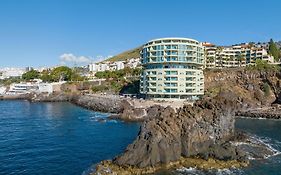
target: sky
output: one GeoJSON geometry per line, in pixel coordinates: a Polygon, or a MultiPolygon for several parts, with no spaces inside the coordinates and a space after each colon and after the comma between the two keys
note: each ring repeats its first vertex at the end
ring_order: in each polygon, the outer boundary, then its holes
{"type": "Polygon", "coordinates": [[[85,65],[90,61],[98,61],[119,53],[139,46],[152,39],[164,37],[184,37],[191,38],[201,41],[211,42],[218,45],[229,45],[237,43],[255,41],[267,41],[272,38],[277,41],[281,40],[281,24],[280,20],[281,0],[233,0],[229,1],[225,0],[170,0],[0,0],[0,67],[24,67],[28,66],[37,67],[41,67],[54,66],[64,64],[71,66],[78,65],[85,65]]]}

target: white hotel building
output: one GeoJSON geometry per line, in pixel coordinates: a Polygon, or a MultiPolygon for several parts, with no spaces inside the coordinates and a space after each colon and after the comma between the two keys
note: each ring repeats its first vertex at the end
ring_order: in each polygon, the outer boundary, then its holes
{"type": "Polygon", "coordinates": [[[225,47],[219,47],[214,45],[210,43],[203,43],[204,48],[205,46],[206,62],[206,67],[209,68],[240,67],[245,66],[251,64],[255,64],[255,61],[259,59],[260,60],[264,60],[268,62],[269,63],[274,63],[274,59],[273,56],[269,55],[267,51],[263,46],[246,44],[237,45],[225,47]]]}
{"type": "Polygon", "coordinates": [[[205,60],[204,59],[204,48],[201,43],[195,40],[186,38],[161,38],[159,39],[151,40],[143,46],[141,53],[141,60],[143,68],[143,72],[140,81],[140,93],[143,94],[146,98],[163,99],[167,100],[170,99],[182,99],[195,100],[201,97],[204,93],[204,80],[203,69],[205,60]]]}

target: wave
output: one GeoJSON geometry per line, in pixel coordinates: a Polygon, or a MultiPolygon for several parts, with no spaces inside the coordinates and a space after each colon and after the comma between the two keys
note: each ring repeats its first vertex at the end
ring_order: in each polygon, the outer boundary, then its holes
{"type": "Polygon", "coordinates": [[[178,169],[176,171],[178,175],[242,175],[245,173],[240,169],[233,169],[235,168],[229,169],[220,169],[214,170],[214,169],[206,171],[207,170],[200,170],[196,168],[184,168],[186,167],[178,169]]]}
{"type": "MultiPolygon", "coordinates": [[[[281,152],[277,149],[274,147],[280,148],[281,146],[280,142],[270,139],[272,138],[265,137],[261,137],[254,135],[250,135],[246,142],[235,142],[231,143],[234,144],[236,146],[248,146],[254,148],[252,149],[260,147],[264,149],[266,151],[262,152],[259,152],[265,154],[261,157],[257,158],[257,156],[255,159],[255,154],[250,154],[249,153],[248,158],[249,160],[262,159],[267,159],[271,157],[276,156],[281,154],[281,152]]],[[[253,150],[252,153],[254,153],[253,150]]]]}
{"type": "Polygon", "coordinates": [[[260,142],[265,145],[266,145],[266,147],[274,154],[270,155],[265,155],[264,158],[267,159],[271,157],[276,156],[281,154],[281,152],[275,148],[273,147],[277,146],[276,147],[280,146],[279,147],[281,146],[279,141],[272,140],[272,139],[268,137],[264,137],[252,136],[252,137],[260,142]],[[278,144],[273,144],[276,143],[278,144]]]}

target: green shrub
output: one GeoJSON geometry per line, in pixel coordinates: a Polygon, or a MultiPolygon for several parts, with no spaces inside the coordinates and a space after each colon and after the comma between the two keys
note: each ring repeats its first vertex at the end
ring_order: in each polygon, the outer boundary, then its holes
{"type": "Polygon", "coordinates": [[[280,71],[280,67],[276,65],[272,65],[267,63],[267,61],[263,60],[257,59],[254,65],[251,65],[247,66],[247,69],[250,70],[267,71],[280,71]]]}
{"type": "Polygon", "coordinates": [[[108,86],[104,85],[97,85],[99,86],[94,86],[93,85],[92,90],[94,93],[99,92],[103,92],[104,91],[109,90],[108,86]]]}
{"type": "Polygon", "coordinates": [[[268,83],[264,83],[263,86],[264,95],[266,96],[266,97],[270,95],[270,87],[268,83]]]}

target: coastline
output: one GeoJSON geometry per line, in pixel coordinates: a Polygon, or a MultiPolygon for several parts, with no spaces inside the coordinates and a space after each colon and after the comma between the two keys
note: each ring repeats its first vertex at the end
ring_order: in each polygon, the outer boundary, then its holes
{"type": "MultiPolygon", "coordinates": [[[[190,129],[184,132],[195,132],[200,139],[205,138],[206,140],[194,140],[199,139],[187,133],[187,139],[191,136],[190,144],[196,147],[198,146],[205,149],[197,150],[193,153],[192,148],[188,148],[188,153],[185,157],[172,158],[171,160],[167,159],[170,155],[165,155],[163,160],[155,164],[140,166],[134,163],[128,163],[126,157],[134,157],[138,159],[138,155],[144,153],[131,150],[132,155],[122,155],[111,160],[107,161],[103,161],[97,165],[95,173],[100,173],[106,169],[110,169],[116,173],[140,174],[145,174],[155,172],[164,169],[172,169],[184,167],[200,167],[203,161],[205,165],[202,169],[206,168],[215,167],[214,163],[220,165],[219,168],[238,167],[244,167],[249,165],[249,160],[242,158],[244,153],[233,151],[238,149],[237,139],[233,145],[228,143],[233,134],[234,130],[232,123],[235,119],[233,112],[238,109],[232,102],[226,101],[222,98],[215,100],[211,99],[207,99],[199,101],[194,106],[186,105],[182,108],[172,108],[168,106],[152,105],[154,106],[141,106],[134,107],[134,103],[126,99],[122,99],[115,96],[97,95],[59,94],[53,94],[50,96],[30,95],[25,98],[18,98],[18,100],[26,99],[32,102],[61,102],[66,101],[82,107],[96,111],[111,113],[115,116],[110,118],[136,122],[137,121],[144,121],[139,134],[133,144],[137,144],[143,131],[152,133],[157,133],[159,129],[167,133],[161,133],[160,137],[170,138],[164,135],[172,131],[174,136],[178,134],[173,130],[177,128],[181,131],[184,126],[179,125],[172,118],[178,118],[178,113],[182,116],[188,116],[196,120],[185,121],[181,124],[187,124],[194,121],[195,126],[199,124],[199,128],[190,129]],[[212,128],[207,125],[214,126],[214,130],[224,132],[220,137],[220,133],[212,134],[212,128]],[[166,128],[166,123],[171,123],[167,126],[175,124],[178,125],[171,128],[166,128]],[[213,137],[218,138],[217,142],[208,140],[213,137]],[[215,119],[209,119],[211,113],[215,119]],[[203,130],[208,132],[204,137],[203,130]],[[241,157],[231,157],[234,155],[240,155],[241,157]],[[202,125],[202,118],[206,124],[202,125]],[[208,145],[212,142],[214,145],[208,145]],[[149,128],[144,129],[147,125],[149,128]],[[227,127],[227,130],[222,129],[227,127]],[[157,126],[161,128],[156,129],[157,126]],[[198,136],[199,133],[203,135],[198,136]],[[203,129],[201,133],[200,129],[203,129]],[[212,149],[214,152],[210,152],[212,149]],[[226,145],[227,149],[224,148],[226,145]]],[[[163,145],[159,147],[159,152],[163,149],[168,152],[178,150],[168,146],[170,143],[175,141],[165,141],[163,145]]],[[[153,141],[145,140],[140,142],[141,147],[149,146],[155,147],[152,145],[160,141],[153,141]]],[[[124,154],[127,154],[132,147],[130,144],[124,154]]],[[[147,152],[143,157],[150,156],[154,154],[147,152]]],[[[256,148],[252,147],[251,149],[260,149],[260,145],[256,148]]],[[[260,154],[267,152],[265,148],[260,154]]],[[[261,147],[264,148],[267,146],[263,145],[261,147]]]]}
{"type": "MultiPolygon", "coordinates": [[[[120,98],[119,96],[111,95],[85,94],[73,94],[59,93],[57,94],[52,94],[48,95],[42,94],[33,94],[11,95],[5,95],[0,96],[0,100],[27,100],[31,102],[69,102],[75,105],[88,109],[100,112],[111,113],[110,119],[117,119],[132,122],[142,122],[156,113],[155,106],[161,106],[165,107],[170,106],[174,108],[175,110],[192,103],[187,103],[185,104],[182,102],[174,104],[167,102],[167,103],[152,101],[141,100],[124,98],[120,98]],[[155,113],[153,114],[149,114],[150,112],[155,113]]],[[[281,120],[281,109],[279,105],[271,105],[273,106],[258,107],[250,109],[245,110],[239,110],[235,112],[235,116],[239,118],[268,119],[281,120]]]]}
{"type": "Polygon", "coordinates": [[[280,120],[281,118],[281,110],[279,105],[276,105],[274,106],[262,108],[257,108],[245,110],[237,111],[235,115],[238,117],[250,118],[257,119],[271,119],[280,120]]]}
{"type": "Polygon", "coordinates": [[[115,164],[110,160],[106,160],[97,165],[96,170],[96,172],[89,174],[92,175],[99,175],[99,174],[103,175],[120,174],[124,175],[139,174],[151,174],[159,172],[168,170],[172,170],[189,167],[193,168],[197,168],[201,170],[220,169],[238,168],[242,168],[248,166],[250,162],[241,162],[234,160],[224,161],[213,159],[209,159],[205,160],[201,158],[196,157],[188,158],[181,157],[178,161],[171,162],[167,164],[163,165],[160,164],[155,166],[156,167],[139,168],[131,166],[120,166],[115,164]]]}

